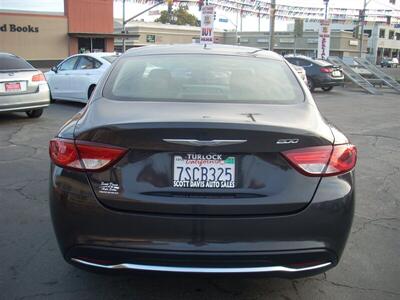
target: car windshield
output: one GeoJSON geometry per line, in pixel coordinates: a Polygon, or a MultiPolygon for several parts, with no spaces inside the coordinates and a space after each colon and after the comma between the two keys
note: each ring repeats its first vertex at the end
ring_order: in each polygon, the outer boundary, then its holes
{"type": "Polygon", "coordinates": [[[34,69],[33,66],[21,58],[17,56],[8,54],[0,54],[0,72],[15,71],[30,70],[34,69]]]}
{"type": "Polygon", "coordinates": [[[103,56],[102,58],[111,63],[113,63],[118,57],[118,55],[111,55],[109,56],[103,56]]]}
{"type": "Polygon", "coordinates": [[[105,97],[117,100],[182,101],[259,102],[279,104],[292,104],[304,101],[304,94],[294,74],[285,62],[271,59],[216,55],[156,55],[132,57],[126,57],[119,60],[108,79],[103,92],[105,97]]]}

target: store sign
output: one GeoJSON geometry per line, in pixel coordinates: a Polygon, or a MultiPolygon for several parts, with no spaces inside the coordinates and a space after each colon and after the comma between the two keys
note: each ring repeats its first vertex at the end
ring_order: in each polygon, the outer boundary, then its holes
{"type": "Polygon", "coordinates": [[[146,42],[149,43],[155,43],[156,36],[154,35],[146,35],[146,42]]]}
{"type": "Polygon", "coordinates": [[[295,41],[295,39],[294,38],[290,38],[286,37],[284,38],[280,38],[279,41],[281,43],[294,43],[295,41]]]}
{"type": "Polygon", "coordinates": [[[318,43],[318,38],[308,38],[306,41],[306,43],[310,44],[314,44],[318,43]]]}
{"type": "Polygon", "coordinates": [[[321,20],[320,24],[318,40],[318,44],[317,57],[320,59],[325,59],[329,57],[330,45],[330,20],[321,20]]]}
{"type": "Polygon", "coordinates": [[[202,7],[201,16],[201,26],[200,43],[203,44],[211,44],[213,43],[214,33],[214,11],[215,7],[211,5],[207,5],[202,7]]]}
{"type": "Polygon", "coordinates": [[[38,33],[39,31],[39,27],[35,27],[31,25],[21,26],[19,26],[15,24],[3,24],[1,25],[0,26],[0,32],[15,32],[34,33],[38,33]]]}
{"type": "Polygon", "coordinates": [[[350,46],[358,46],[359,42],[358,40],[350,40],[349,43],[350,46]]]}

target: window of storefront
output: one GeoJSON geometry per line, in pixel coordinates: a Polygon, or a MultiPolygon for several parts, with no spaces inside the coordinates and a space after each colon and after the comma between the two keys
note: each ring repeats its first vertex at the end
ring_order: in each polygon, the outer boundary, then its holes
{"type": "Polygon", "coordinates": [[[91,52],[104,52],[105,50],[105,42],[104,38],[78,38],[78,48],[80,53],[91,52]]]}

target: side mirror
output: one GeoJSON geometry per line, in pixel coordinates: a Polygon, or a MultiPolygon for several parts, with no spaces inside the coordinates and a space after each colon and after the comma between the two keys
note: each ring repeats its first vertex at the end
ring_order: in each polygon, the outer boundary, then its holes
{"type": "Polygon", "coordinates": [[[58,68],[55,66],[54,65],[51,69],[51,71],[55,72],[56,74],[58,72],[58,68]]]}

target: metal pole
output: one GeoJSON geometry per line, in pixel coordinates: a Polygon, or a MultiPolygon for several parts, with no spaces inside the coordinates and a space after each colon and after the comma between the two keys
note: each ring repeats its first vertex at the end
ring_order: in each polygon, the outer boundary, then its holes
{"type": "MultiPolygon", "coordinates": [[[[125,4],[126,0],[123,0],[123,9],[122,14],[123,12],[122,25],[122,31],[125,35],[126,30],[125,13],[125,4]]],[[[123,37],[122,44],[122,52],[125,52],[126,50],[126,42],[125,37],[123,37]]]]}
{"type": "Polygon", "coordinates": [[[261,7],[259,7],[258,12],[258,32],[262,31],[261,30],[261,26],[260,22],[261,18],[260,14],[261,10],[261,7]]]}
{"type": "Polygon", "coordinates": [[[363,47],[364,31],[364,27],[365,13],[367,5],[367,0],[364,0],[364,4],[363,9],[360,15],[360,20],[361,24],[360,29],[360,39],[359,46],[360,44],[359,51],[359,55],[360,59],[362,57],[363,47]]]}
{"type": "Polygon", "coordinates": [[[274,50],[274,43],[275,25],[275,16],[276,0],[271,0],[270,15],[270,27],[269,46],[269,50],[272,51],[274,50]]]}
{"type": "Polygon", "coordinates": [[[244,31],[242,29],[242,20],[243,16],[242,18],[243,10],[243,5],[240,12],[240,32],[244,31]]]}
{"type": "Polygon", "coordinates": [[[235,27],[236,31],[235,29],[236,35],[235,33],[236,39],[236,44],[238,44],[238,25],[239,13],[237,9],[236,20],[236,25],[235,27]]]}
{"type": "Polygon", "coordinates": [[[325,0],[325,20],[329,19],[328,18],[328,6],[329,0],[325,0]]]}
{"type": "Polygon", "coordinates": [[[297,51],[296,50],[296,42],[297,38],[295,37],[297,36],[295,33],[294,38],[294,54],[296,57],[297,52],[296,54],[297,51]]]}

